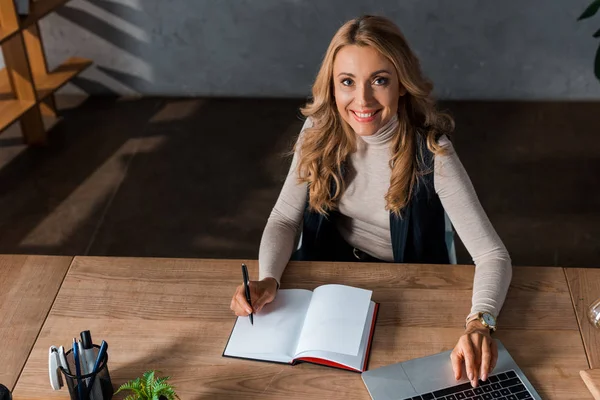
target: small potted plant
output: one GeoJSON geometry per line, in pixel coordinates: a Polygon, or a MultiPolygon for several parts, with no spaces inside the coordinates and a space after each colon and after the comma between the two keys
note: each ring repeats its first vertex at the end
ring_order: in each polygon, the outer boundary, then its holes
{"type": "Polygon", "coordinates": [[[137,378],[121,385],[115,394],[116,394],[122,391],[130,391],[131,393],[124,400],[172,400],[179,399],[178,395],[175,392],[175,388],[166,382],[171,378],[169,377],[155,378],[156,371],[153,370],[145,372],[141,378],[137,378]]]}

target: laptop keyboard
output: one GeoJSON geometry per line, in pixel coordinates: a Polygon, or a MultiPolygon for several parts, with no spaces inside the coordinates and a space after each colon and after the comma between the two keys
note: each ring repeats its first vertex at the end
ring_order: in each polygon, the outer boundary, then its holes
{"type": "Polygon", "coordinates": [[[513,370],[489,376],[485,382],[479,381],[478,387],[473,388],[470,383],[463,384],[405,399],[406,400],[505,400],[514,400],[531,399],[533,398],[515,372],[513,370]]]}

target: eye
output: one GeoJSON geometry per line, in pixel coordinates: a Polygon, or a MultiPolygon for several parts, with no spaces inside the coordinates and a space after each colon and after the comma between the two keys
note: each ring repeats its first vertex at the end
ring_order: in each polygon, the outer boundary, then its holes
{"type": "Polygon", "coordinates": [[[378,86],[382,86],[386,85],[389,81],[389,79],[385,77],[376,77],[373,83],[378,86]]]}
{"type": "Polygon", "coordinates": [[[346,78],[342,80],[341,83],[344,86],[351,86],[353,83],[352,79],[348,78],[346,78]]]}

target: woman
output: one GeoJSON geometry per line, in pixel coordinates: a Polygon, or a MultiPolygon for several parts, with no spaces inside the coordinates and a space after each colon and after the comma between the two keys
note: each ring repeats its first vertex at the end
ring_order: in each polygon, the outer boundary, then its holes
{"type": "Polygon", "coordinates": [[[259,252],[260,280],[251,282],[252,310],[245,299],[242,287],[238,287],[231,303],[232,310],[240,317],[259,310],[275,298],[281,276],[294,250],[295,240],[302,224],[301,248],[293,255],[295,259],[421,263],[449,263],[444,237],[444,211],[448,215],[476,264],[471,313],[467,316],[465,333],[459,339],[451,357],[456,379],[461,379],[461,363],[465,363],[467,375],[475,387],[478,378],[486,380],[497,359],[497,348],[490,336],[490,328],[495,330],[495,319],[503,304],[512,275],[511,261],[504,246],[491,225],[477,198],[471,183],[448,138],[454,127],[452,117],[437,111],[431,96],[432,86],[422,75],[419,62],[397,27],[390,21],[381,17],[365,16],[343,24],[332,40],[313,87],[313,100],[301,111],[307,118],[297,143],[290,171],[263,233],[259,252]]]}

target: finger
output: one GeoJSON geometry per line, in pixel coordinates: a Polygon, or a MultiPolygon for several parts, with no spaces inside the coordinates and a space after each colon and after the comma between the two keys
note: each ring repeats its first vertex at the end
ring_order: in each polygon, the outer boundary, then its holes
{"type": "Polygon", "coordinates": [[[263,307],[266,303],[267,297],[264,293],[262,296],[258,297],[259,298],[255,300],[257,301],[253,301],[253,307],[256,312],[259,312],[263,307]]]}
{"type": "Polygon", "coordinates": [[[236,288],[236,291],[235,291],[230,304],[230,309],[234,311],[235,311],[237,305],[237,301],[236,299],[238,295],[239,289],[240,288],[236,288]]]}
{"type": "Polygon", "coordinates": [[[256,301],[263,296],[265,291],[264,286],[261,285],[260,282],[256,281],[250,281],[249,286],[252,304],[254,306],[256,301]]]}
{"type": "Polygon", "coordinates": [[[462,345],[465,361],[465,365],[468,377],[471,382],[474,388],[477,384],[477,380],[475,370],[475,356],[471,340],[467,336],[463,336],[462,345]]]}
{"type": "Polygon", "coordinates": [[[480,334],[476,333],[470,335],[470,337],[474,353],[473,375],[473,379],[477,380],[479,377],[479,372],[481,363],[482,353],[482,344],[484,337],[480,334]]]}
{"type": "Polygon", "coordinates": [[[252,313],[252,309],[248,303],[244,295],[240,290],[237,294],[235,299],[240,310],[243,310],[248,314],[252,313]]]}
{"type": "Polygon", "coordinates": [[[249,284],[251,300],[250,308],[255,312],[260,311],[264,305],[268,302],[268,294],[266,298],[265,297],[266,294],[264,288],[261,287],[259,282],[251,281],[249,284]]]}
{"type": "Polygon", "coordinates": [[[492,339],[491,342],[491,351],[492,355],[491,360],[489,371],[490,374],[495,367],[498,359],[498,350],[496,341],[492,339]]]}
{"type": "Polygon", "coordinates": [[[252,281],[249,283],[251,298],[251,306],[254,311],[257,312],[261,309],[264,304],[265,300],[263,298],[265,294],[265,290],[260,287],[259,282],[252,281]]]}
{"type": "Polygon", "coordinates": [[[462,375],[462,357],[459,356],[457,352],[458,344],[457,347],[452,352],[450,356],[454,373],[455,377],[456,381],[457,380],[461,379],[462,375]]]}
{"type": "Polygon", "coordinates": [[[254,307],[256,311],[257,312],[262,311],[261,310],[266,304],[271,302],[274,298],[272,294],[266,291],[264,291],[261,296],[257,299],[255,303],[253,303],[254,307]]]}
{"type": "Polygon", "coordinates": [[[492,359],[492,354],[490,340],[486,338],[482,344],[482,360],[480,370],[481,380],[486,381],[490,371],[490,367],[492,359]]]}
{"type": "Polygon", "coordinates": [[[235,314],[238,316],[246,316],[249,314],[246,310],[244,306],[239,303],[236,298],[236,300],[233,309],[235,314]]]}
{"type": "MultiPolygon", "coordinates": [[[[252,302],[259,297],[259,292],[258,294],[259,288],[256,281],[250,281],[249,284],[248,283],[250,295],[252,302]]],[[[242,289],[242,294],[246,295],[243,289],[243,288],[242,289]]]]}
{"type": "Polygon", "coordinates": [[[236,309],[235,311],[234,309],[234,314],[239,317],[245,317],[249,315],[242,309],[236,309]]]}

